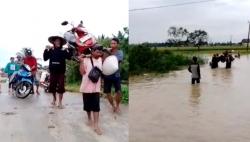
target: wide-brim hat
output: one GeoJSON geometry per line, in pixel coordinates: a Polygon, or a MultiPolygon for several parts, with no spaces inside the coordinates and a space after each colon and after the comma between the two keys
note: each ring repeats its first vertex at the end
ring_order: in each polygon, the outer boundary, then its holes
{"type": "Polygon", "coordinates": [[[54,42],[56,39],[60,39],[62,43],[62,45],[65,45],[67,43],[65,39],[63,37],[59,36],[50,36],[48,39],[48,41],[52,44],[54,44],[54,42]]]}

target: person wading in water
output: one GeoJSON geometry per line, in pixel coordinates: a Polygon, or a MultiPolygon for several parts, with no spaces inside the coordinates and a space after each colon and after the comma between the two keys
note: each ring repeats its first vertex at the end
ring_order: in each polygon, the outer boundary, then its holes
{"type": "Polygon", "coordinates": [[[196,83],[194,82],[199,83],[200,83],[200,77],[201,79],[200,70],[200,66],[198,62],[197,61],[197,57],[194,56],[193,58],[193,62],[189,65],[188,70],[191,74],[192,73],[191,83],[194,84],[196,83]]]}

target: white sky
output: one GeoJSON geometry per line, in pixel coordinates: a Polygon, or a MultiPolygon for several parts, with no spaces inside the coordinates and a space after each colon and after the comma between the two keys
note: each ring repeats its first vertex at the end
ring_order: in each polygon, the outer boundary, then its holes
{"type": "Polygon", "coordinates": [[[77,25],[81,19],[83,23],[88,30],[88,31],[96,36],[103,34],[108,36],[112,36],[112,34],[117,34],[118,31],[128,26],[128,0],[38,0],[10,0],[6,1],[0,1],[0,22],[0,67],[4,67],[9,60],[10,56],[15,56],[16,52],[20,50],[23,47],[28,47],[32,48],[33,52],[36,57],[42,57],[43,51],[45,46],[49,44],[47,40],[50,35],[55,34],[61,34],[69,29],[60,25],[62,21],[67,20],[71,22],[72,21],[77,25]]]}
{"type": "MultiPolygon", "coordinates": [[[[151,42],[163,42],[167,40],[168,36],[167,31],[170,26],[181,26],[187,28],[191,32],[197,29],[201,29],[207,31],[209,35],[209,41],[218,42],[229,42],[231,35],[233,42],[240,42],[243,38],[247,38],[248,30],[248,22],[250,19],[250,0],[216,0],[210,2],[188,5],[169,7],[157,9],[129,12],[130,43],[151,42]]],[[[201,1],[202,0],[130,0],[129,7],[131,9],[149,7],[159,6],[201,1]]]]}

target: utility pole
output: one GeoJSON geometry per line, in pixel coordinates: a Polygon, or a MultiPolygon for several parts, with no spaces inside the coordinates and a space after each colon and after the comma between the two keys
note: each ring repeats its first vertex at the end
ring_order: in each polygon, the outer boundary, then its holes
{"type": "Polygon", "coordinates": [[[230,46],[232,46],[232,35],[230,35],[230,46]]]}
{"type": "Polygon", "coordinates": [[[247,47],[247,51],[249,48],[249,42],[250,30],[250,21],[248,21],[249,25],[248,34],[247,47]]]}

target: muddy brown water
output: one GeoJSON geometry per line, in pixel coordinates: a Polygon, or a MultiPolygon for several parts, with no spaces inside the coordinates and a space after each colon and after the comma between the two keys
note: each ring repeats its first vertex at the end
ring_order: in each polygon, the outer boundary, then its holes
{"type": "Polygon", "coordinates": [[[186,69],[184,70],[172,72],[159,77],[130,78],[130,110],[129,122],[130,142],[250,142],[250,56],[243,56],[239,59],[236,59],[232,65],[232,69],[225,70],[225,64],[219,64],[220,68],[212,70],[208,64],[202,66],[201,71],[202,77],[200,85],[190,85],[190,79],[191,75],[186,69]]]}

